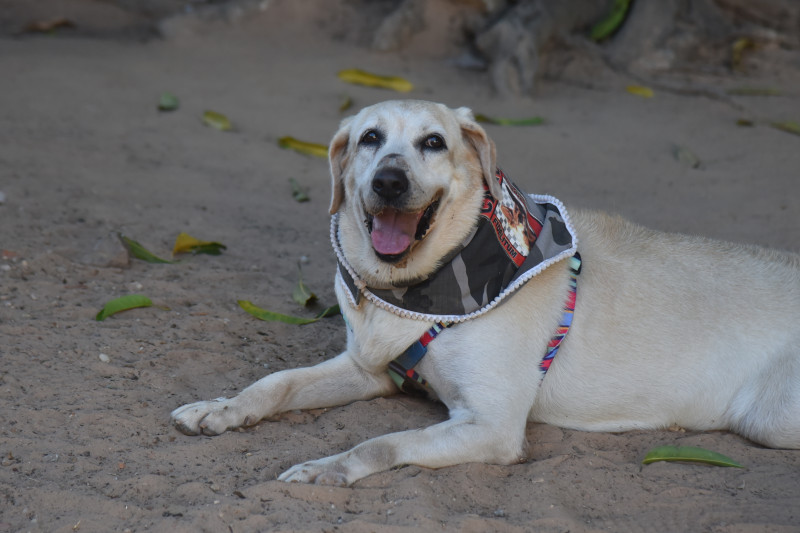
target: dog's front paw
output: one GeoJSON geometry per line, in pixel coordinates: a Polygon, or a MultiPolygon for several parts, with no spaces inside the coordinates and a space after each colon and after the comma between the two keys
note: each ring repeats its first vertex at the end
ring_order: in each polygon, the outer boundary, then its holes
{"type": "Polygon", "coordinates": [[[181,432],[188,435],[218,435],[229,429],[233,429],[246,424],[246,417],[242,415],[232,399],[219,398],[214,400],[197,402],[185,405],[174,410],[171,414],[172,423],[181,432]]]}
{"type": "Polygon", "coordinates": [[[347,486],[356,480],[354,479],[349,479],[348,470],[335,456],[308,462],[294,466],[279,476],[279,481],[292,482],[313,483],[318,485],[347,486]]]}

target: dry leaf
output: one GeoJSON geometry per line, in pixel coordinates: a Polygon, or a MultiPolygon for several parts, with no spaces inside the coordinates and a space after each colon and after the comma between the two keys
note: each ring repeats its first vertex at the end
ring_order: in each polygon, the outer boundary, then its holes
{"type": "Polygon", "coordinates": [[[61,28],[75,28],[75,23],[69,19],[62,17],[53,19],[41,21],[35,21],[30,23],[23,28],[23,31],[29,33],[50,33],[61,28]]]}

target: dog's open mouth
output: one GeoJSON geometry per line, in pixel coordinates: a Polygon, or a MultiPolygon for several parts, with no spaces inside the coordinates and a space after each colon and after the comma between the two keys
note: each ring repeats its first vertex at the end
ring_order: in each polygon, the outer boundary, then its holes
{"type": "Polygon", "coordinates": [[[391,208],[385,208],[380,213],[373,215],[367,214],[366,224],[370,234],[374,250],[380,259],[387,262],[396,262],[405,256],[415,241],[420,240],[425,236],[430,226],[439,204],[437,199],[425,209],[415,212],[406,212],[391,208]]]}

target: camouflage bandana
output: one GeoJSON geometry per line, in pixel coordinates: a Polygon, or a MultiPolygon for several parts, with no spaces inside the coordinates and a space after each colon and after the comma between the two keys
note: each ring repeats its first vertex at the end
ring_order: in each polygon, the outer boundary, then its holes
{"type": "Polygon", "coordinates": [[[461,322],[478,316],[492,309],[526,282],[552,264],[574,255],[577,248],[577,240],[563,204],[552,196],[525,194],[498,169],[495,177],[502,186],[503,196],[497,200],[490,193],[486,184],[482,207],[476,228],[459,247],[444,259],[442,266],[427,279],[414,285],[392,289],[378,289],[367,287],[348,264],[338,241],[338,215],[333,216],[331,226],[331,240],[339,261],[338,271],[351,305],[358,307],[362,296],[380,307],[404,317],[437,322],[461,322]]]}

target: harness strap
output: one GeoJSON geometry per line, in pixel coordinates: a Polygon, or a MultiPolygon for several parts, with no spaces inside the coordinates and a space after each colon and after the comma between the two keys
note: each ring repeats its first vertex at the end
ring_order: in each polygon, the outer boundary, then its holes
{"type": "MultiPolygon", "coordinates": [[[[413,369],[422,359],[427,352],[427,346],[440,332],[456,323],[449,322],[438,322],[433,325],[421,338],[410,346],[398,357],[389,363],[388,372],[390,376],[401,391],[415,395],[427,395],[428,382],[413,369]]],[[[581,271],[582,264],[580,254],[576,252],[570,259],[570,277],[567,296],[561,321],[549,343],[539,366],[543,374],[547,373],[560,346],[567,334],[572,323],[576,301],[577,289],[577,277],[581,271]]]]}
{"type": "Polygon", "coordinates": [[[581,261],[580,254],[576,252],[574,256],[570,258],[570,279],[568,287],[568,294],[561,321],[556,330],[556,334],[551,338],[544,356],[540,364],[540,368],[545,375],[548,370],[560,346],[567,334],[572,323],[576,301],[577,285],[577,277],[580,273],[581,269],[581,261]]]}
{"type": "Polygon", "coordinates": [[[390,376],[401,391],[412,394],[417,393],[425,393],[425,390],[428,386],[427,381],[420,376],[414,369],[427,352],[427,346],[441,331],[454,324],[447,322],[440,322],[435,324],[417,341],[404,351],[405,352],[389,363],[388,371],[390,376]]]}

